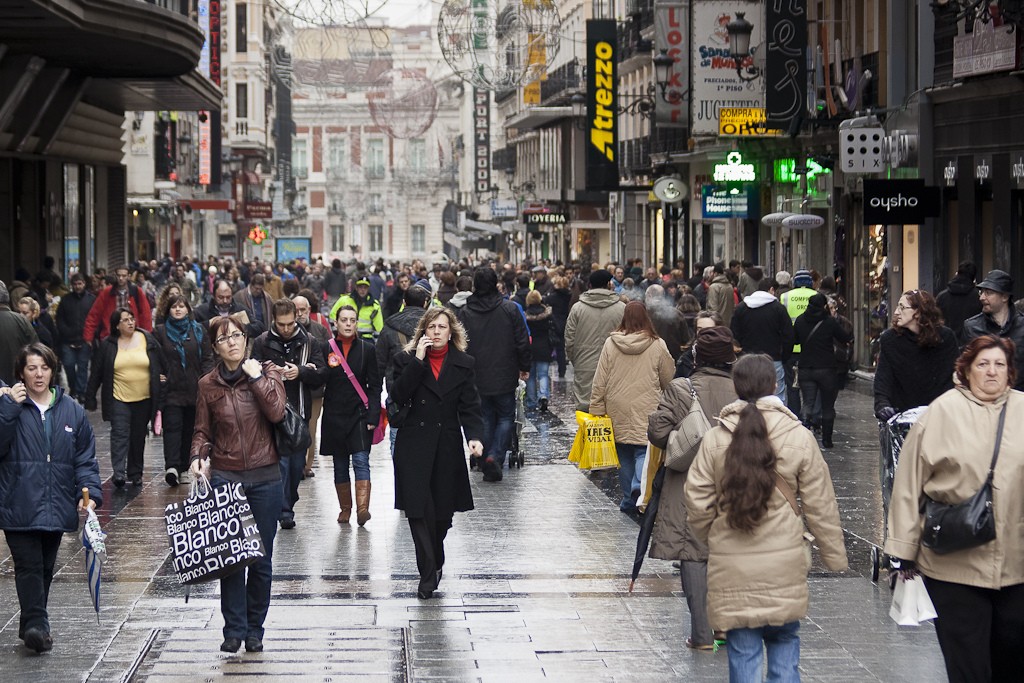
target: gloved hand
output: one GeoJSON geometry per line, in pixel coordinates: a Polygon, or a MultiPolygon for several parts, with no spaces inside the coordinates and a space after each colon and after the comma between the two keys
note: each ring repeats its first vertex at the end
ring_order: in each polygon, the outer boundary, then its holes
{"type": "Polygon", "coordinates": [[[899,412],[892,406],[887,406],[880,409],[876,414],[877,419],[883,422],[887,422],[891,418],[899,412]]]}
{"type": "Polygon", "coordinates": [[[890,559],[890,566],[892,570],[898,572],[902,580],[909,580],[919,575],[919,571],[914,560],[908,560],[894,557],[890,559]]]}

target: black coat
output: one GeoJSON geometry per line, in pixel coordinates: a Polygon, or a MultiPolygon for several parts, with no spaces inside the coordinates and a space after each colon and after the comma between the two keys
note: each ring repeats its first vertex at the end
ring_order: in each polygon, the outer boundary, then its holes
{"type": "Polygon", "coordinates": [[[1010,339],[1016,344],[1015,366],[1017,371],[1017,380],[1014,388],[1018,390],[1024,390],[1024,317],[1017,313],[1011,302],[1009,310],[1009,316],[1005,324],[1000,328],[989,314],[981,313],[965,321],[962,331],[960,340],[962,347],[976,337],[988,334],[1010,339]]]}
{"type": "Polygon", "coordinates": [[[477,387],[480,395],[487,396],[512,393],[518,388],[519,372],[529,372],[531,364],[531,354],[527,327],[522,310],[515,303],[503,299],[496,291],[483,296],[476,294],[469,297],[465,306],[457,312],[458,318],[463,325],[469,338],[468,353],[480,362],[482,371],[476,375],[477,387]]]}
{"type": "Polygon", "coordinates": [[[811,306],[797,318],[794,325],[796,343],[802,345],[799,363],[800,368],[813,369],[838,369],[834,346],[835,342],[843,344],[850,342],[853,338],[852,329],[847,329],[848,323],[841,322],[840,318],[833,316],[823,309],[811,306]],[[814,331],[820,320],[822,324],[814,331]]]}
{"type": "Polygon", "coordinates": [[[936,303],[942,312],[945,324],[949,328],[958,336],[958,341],[963,341],[959,336],[963,330],[963,323],[968,319],[982,312],[982,308],[975,282],[964,276],[955,276],[948,284],[946,289],[940,292],[936,297],[936,303]]]}
{"type": "Polygon", "coordinates": [[[948,327],[941,327],[941,344],[933,347],[918,347],[917,336],[908,330],[900,332],[891,328],[883,331],[880,337],[879,357],[874,379],[874,408],[876,416],[882,408],[891,407],[900,412],[913,408],[927,405],[946,391],[953,388],[954,365],[959,352],[954,334],[948,327]]]}
{"type": "Polygon", "coordinates": [[[410,404],[408,416],[398,432],[394,456],[396,509],[405,510],[408,518],[423,518],[429,501],[433,503],[436,518],[441,520],[452,516],[454,512],[474,509],[463,439],[463,429],[467,440],[483,440],[483,426],[474,375],[474,358],[450,346],[438,379],[434,378],[427,361],[421,361],[410,351],[395,356],[395,377],[390,398],[400,404],[410,404]]]}
{"type": "Polygon", "coordinates": [[[288,363],[298,366],[299,374],[294,380],[284,380],[285,388],[288,400],[308,422],[312,412],[312,389],[322,386],[324,382],[323,373],[326,366],[320,343],[315,340],[299,325],[295,334],[291,339],[284,340],[273,330],[264,333],[255,340],[251,354],[253,358],[262,362],[269,361],[282,368],[288,363]],[[307,367],[311,363],[315,368],[307,367]]]}
{"type": "Polygon", "coordinates": [[[82,337],[86,318],[97,297],[87,290],[80,295],[71,292],[63,296],[56,312],[56,323],[58,331],[58,340],[59,344],[76,345],[84,344],[82,337]]]}
{"type": "Polygon", "coordinates": [[[786,361],[791,356],[794,340],[793,323],[787,310],[780,302],[774,301],[760,306],[752,307],[746,302],[741,302],[735,310],[730,324],[734,337],[745,354],[762,353],[769,355],[773,361],[786,361]]]}
{"type": "MultiPolygon", "coordinates": [[[[381,377],[374,352],[374,345],[368,341],[356,337],[346,359],[353,373],[367,396],[369,408],[365,407],[340,363],[332,365],[333,351],[329,342],[321,344],[322,355],[329,359],[323,373],[325,381],[323,412],[320,422],[321,428],[320,452],[325,455],[347,455],[370,450],[372,431],[367,429],[367,425],[377,426],[380,416],[381,377]]],[[[340,351],[342,345],[336,342],[340,351]]]]}
{"type": "Polygon", "coordinates": [[[183,406],[196,406],[199,378],[213,368],[214,362],[208,331],[204,331],[202,341],[197,341],[191,333],[183,342],[185,353],[185,367],[181,363],[181,358],[175,346],[168,336],[165,325],[158,325],[153,333],[162,354],[167,380],[164,401],[164,405],[183,406]]]}
{"type": "Polygon", "coordinates": [[[531,354],[533,362],[550,362],[552,357],[552,349],[551,338],[553,326],[552,312],[550,307],[540,304],[527,307],[526,314],[531,343],[531,354]]]}
{"type": "Polygon", "coordinates": [[[553,289],[544,297],[544,303],[551,307],[555,334],[555,341],[558,343],[564,343],[564,333],[567,320],[572,302],[572,295],[569,289],[553,289]]]}
{"type": "MultiPolygon", "coordinates": [[[[96,407],[96,391],[102,387],[102,417],[104,421],[111,421],[113,401],[114,366],[118,350],[117,335],[109,335],[99,344],[99,350],[91,356],[90,375],[86,395],[86,408],[94,411],[96,407]]],[[[150,386],[150,420],[154,419],[157,411],[161,409],[163,402],[164,384],[160,382],[160,375],[166,373],[160,348],[154,336],[145,330],[136,330],[144,334],[149,364],[150,386]]]]}
{"type": "Polygon", "coordinates": [[[378,371],[383,378],[389,391],[393,380],[393,358],[414,335],[420,321],[426,312],[425,308],[407,308],[401,312],[386,319],[375,346],[378,371]]]}

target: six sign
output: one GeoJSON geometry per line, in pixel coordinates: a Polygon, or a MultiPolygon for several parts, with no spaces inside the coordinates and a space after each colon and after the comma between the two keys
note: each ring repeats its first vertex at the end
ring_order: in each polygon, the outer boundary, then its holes
{"type": "Polygon", "coordinates": [[[883,127],[875,128],[848,128],[840,131],[841,162],[842,170],[846,172],[855,174],[880,173],[886,170],[883,164],[882,145],[883,140],[886,136],[883,127]]]}

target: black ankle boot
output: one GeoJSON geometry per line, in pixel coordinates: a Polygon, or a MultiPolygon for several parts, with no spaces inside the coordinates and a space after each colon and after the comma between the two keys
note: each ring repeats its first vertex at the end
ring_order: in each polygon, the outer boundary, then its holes
{"type": "Polygon", "coordinates": [[[822,448],[829,449],[833,448],[833,441],[834,419],[832,420],[822,420],[822,448]]]}

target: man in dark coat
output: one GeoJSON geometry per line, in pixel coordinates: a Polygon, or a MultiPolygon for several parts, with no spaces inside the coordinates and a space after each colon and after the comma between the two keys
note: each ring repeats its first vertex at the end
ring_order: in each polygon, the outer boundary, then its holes
{"type": "Polygon", "coordinates": [[[980,301],[976,284],[977,267],[970,260],[959,263],[956,274],[949,282],[946,289],[942,290],[936,297],[936,303],[942,312],[946,327],[954,331],[957,336],[958,343],[963,343],[961,336],[963,329],[963,323],[968,319],[982,312],[982,305],[980,301]]]}
{"type": "Polygon", "coordinates": [[[261,273],[255,273],[246,288],[241,290],[234,295],[234,302],[246,310],[250,322],[258,322],[265,330],[270,328],[273,316],[271,308],[273,303],[272,297],[265,291],[266,279],[265,275],[261,273]]]}
{"type": "Polygon", "coordinates": [[[1014,389],[1024,390],[1024,317],[1019,314],[1013,305],[1012,294],[1014,282],[1009,274],[1001,270],[991,270],[978,286],[982,312],[970,318],[964,322],[961,335],[961,342],[964,346],[976,337],[987,334],[1010,339],[1016,344],[1015,366],[1017,370],[1017,379],[1014,389]]]}
{"type": "Polygon", "coordinates": [[[489,267],[478,268],[474,276],[474,293],[457,315],[465,328],[469,338],[468,352],[485,370],[476,375],[476,385],[479,393],[484,426],[484,480],[494,482],[502,480],[502,469],[510,444],[516,411],[515,393],[519,380],[528,378],[531,361],[529,337],[523,312],[516,304],[504,299],[497,288],[497,273],[489,267]]]}
{"type": "Polygon", "coordinates": [[[267,330],[265,325],[252,319],[252,317],[245,308],[234,300],[234,295],[230,283],[226,280],[219,280],[214,287],[214,294],[212,299],[194,309],[195,320],[208,328],[211,321],[215,318],[221,316],[228,316],[244,312],[249,321],[245,328],[248,338],[254,339],[267,330]]]}
{"type": "Polygon", "coordinates": [[[92,348],[83,339],[85,320],[95,301],[95,296],[87,290],[84,277],[79,273],[74,273],[70,279],[72,291],[63,297],[58,307],[56,315],[61,361],[65,369],[72,396],[80,402],[84,403],[88,379],[88,366],[92,348]]]}
{"type": "MultiPolygon", "coordinates": [[[[252,357],[260,362],[269,361],[283,368],[284,384],[289,403],[298,410],[308,425],[312,410],[311,389],[323,384],[322,372],[326,366],[321,348],[298,322],[294,301],[281,298],[273,304],[273,324],[269,330],[256,339],[252,351],[252,357]]],[[[298,486],[303,476],[306,454],[305,449],[297,453],[280,453],[280,465],[284,490],[283,508],[279,519],[282,530],[295,528],[294,506],[298,499],[298,486]]]]}
{"type": "Polygon", "coordinates": [[[13,311],[10,306],[10,296],[6,285],[0,280],[0,380],[9,385],[13,385],[15,381],[14,367],[16,358],[22,347],[38,340],[36,333],[23,315],[13,311]]]}
{"type": "Polygon", "coordinates": [[[757,289],[743,300],[736,309],[730,326],[734,336],[745,354],[757,353],[770,355],[776,370],[776,389],[775,394],[786,406],[788,394],[785,378],[785,362],[789,360],[792,353],[794,341],[794,330],[792,321],[788,312],[775,296],[775,284],[770,278],[762,278],[756,285],[757,289]]]}

